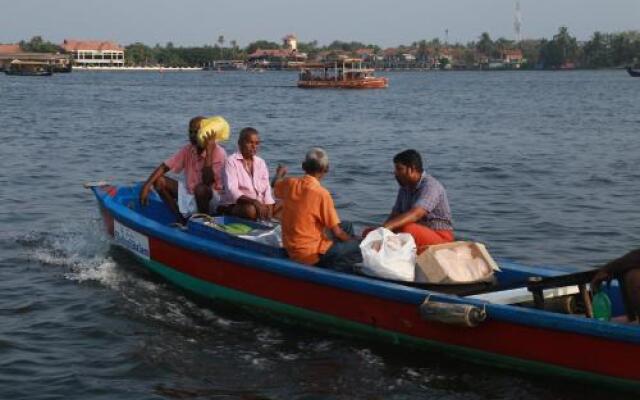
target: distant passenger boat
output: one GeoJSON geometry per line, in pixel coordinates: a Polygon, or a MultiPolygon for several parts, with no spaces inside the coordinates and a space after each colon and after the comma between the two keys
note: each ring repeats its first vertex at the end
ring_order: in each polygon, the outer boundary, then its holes
{"type": "Polygon", "coordinates": [[[635,70],[628,66],[627,71],[631,77],[640,77],[640,70],[635,70]]]}
{"type": "Polygon", "coordinates": [[[202,68],[205,71],[229,71],[246,70],[246,66],[242,61],[238,60],[224,60],[220,61],[214,61],[202,68]]]}
{"type": "Polygon", "coordinates": [[[52,76],[52,70],[50,65],[46,63],[34,61],[29,61],[13,60],[5,71],[5,74],[9,75],[22,76],[52,76]]]}
{"type": "Polygon", "coordinates": [[[301,88],[342,88],[353,89],[376,88],[386,88],[388,85],[388,79],[383,77],[373,77],[374,69],[368,68],[364,68],[360,59],[347,59],[346,60],[314,64],[302,64],[300,71],[297,86],[301,88]]]}

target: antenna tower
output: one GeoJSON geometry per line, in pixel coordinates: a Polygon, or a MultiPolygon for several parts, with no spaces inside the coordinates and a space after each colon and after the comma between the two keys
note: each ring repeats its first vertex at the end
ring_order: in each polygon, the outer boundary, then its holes
{"type": "Polygon", "coordinates": [[[522,15],[519,1],[516,1],[515,7],[514,22],[515,38],[516,42],[518,42],[522,41],[521,26],[522,28],[522,15]]]}

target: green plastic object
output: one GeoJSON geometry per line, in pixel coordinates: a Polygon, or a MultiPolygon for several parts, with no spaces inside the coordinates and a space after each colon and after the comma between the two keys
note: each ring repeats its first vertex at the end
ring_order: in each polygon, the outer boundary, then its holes
{"type": "Polygon", "coordinates": [[[592,303],[593,314],[594,318],[600,320],[604,321],[608,321],[611,319],[612,309],[611,301],[609,297],[605,292],[601,290],[593,296],[592,303]]]}
{"type": "Polygon", "coordinates": [[[241,235],[250,233],[253,229],[249,226],[241,223],[231,223],[229,224],[221,225],[221,228],[226,232],[230,234],[237,235],[241,235]]]}

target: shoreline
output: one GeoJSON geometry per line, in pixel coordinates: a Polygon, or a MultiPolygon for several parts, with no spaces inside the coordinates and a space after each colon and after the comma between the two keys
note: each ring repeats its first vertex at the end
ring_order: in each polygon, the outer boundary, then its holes
{"type": "Polygon", "coordinates": [[[147,71],[156,72],[184,72],[203,71],[203,67],[136,67],[87,67],[73,66],[73,71],[94,71],[98,72],[103,71],[138,71],[143,72],[147,71]]]}

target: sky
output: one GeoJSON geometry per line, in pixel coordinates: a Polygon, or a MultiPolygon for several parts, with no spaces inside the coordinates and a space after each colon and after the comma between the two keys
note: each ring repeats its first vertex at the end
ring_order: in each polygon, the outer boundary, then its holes
{"type": "MultiPolygon", "coordinates": [[[[66,38],[93,40],[112,40],[124,45],[139,41],[149,45],[172,43],[182,46],[197,46],[216,43],[219,35],[223,35],[227,44],[234,39],[242,48],[254,40],[262,39],[279,42],[285,34],[295,33],[301,42],[316,40],[323,46],[335,40],[356,41],[390,47],[425,39],[440,38],[451,43],[476,40],[482,32],[488,32],[494,40],[500,37],[515,39],[514,26],[515,0],[376,0],[356,1],[332,0],[113,0],[0,0],[0,43],[12,43],[39,35],[57,44],[66,38]]],[[[551,38],[564,24],[578,40],[588,40],[594,31],[611,32],[640,29],[640,0],[520,0],[522,19],[522,34],[524,38],[551,38]]]]}

